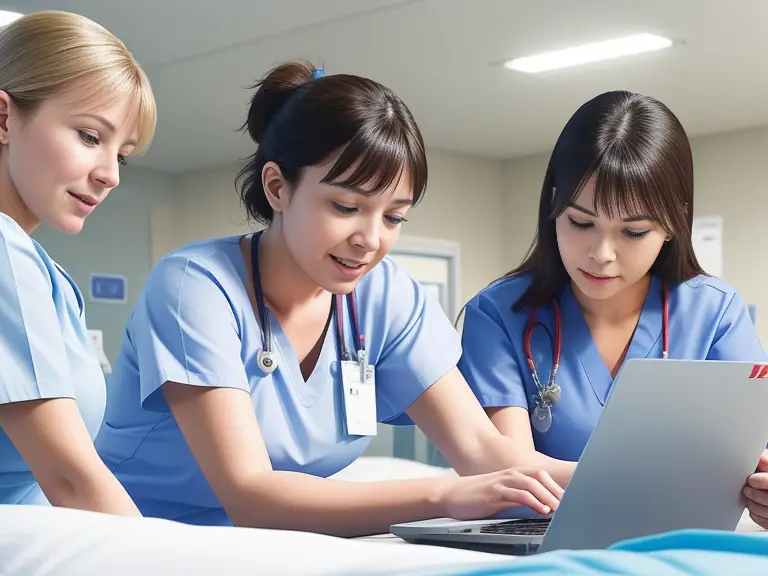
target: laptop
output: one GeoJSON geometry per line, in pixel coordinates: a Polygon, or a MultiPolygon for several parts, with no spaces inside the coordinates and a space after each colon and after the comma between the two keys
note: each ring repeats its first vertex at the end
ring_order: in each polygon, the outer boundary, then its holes
{"type": "MultiPolygon", "coordinates": [[[[626,361],[613,386],[602,413],[555,513],[543,518],[527,508],[512,509],[506,517],[468,521],[438,519],[391,525],[390,532],[411,543],[440,545],[499,553],[524,555],[562,549],[602,549],[624,539],[646,536],[681,529],[735,530],[746,506],[741,491],[748,476],[754,472],[761,454],[768,443],[768,367],[750,362],[634,359],[626,361]]],[[[562,394],[570,393],[564,386],[562,394]]]]}

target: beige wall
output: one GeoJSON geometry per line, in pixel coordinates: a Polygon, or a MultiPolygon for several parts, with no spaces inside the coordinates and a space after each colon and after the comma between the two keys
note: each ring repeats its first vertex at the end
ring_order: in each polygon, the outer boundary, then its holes
{"type": "MultiPolygon", "coordinates": [[[[736,287],[748,303],[757,305],[757,327],[764,345],[768,347],[768,270],[764,264],[768,264],[768,235],[763,227],[764,214],[768,213],[768,194],[765,187],[768,180],[768,127],[693,139],[695,182],[694,215],[721,215],[724,219],[724,279],[736,287]]],[[[507,231],[504,235],[504,255],[506,268],[514,267],[521,260],[533,237],[539,196],[549,155],[539,155],[505,162],[502,169],[504,191],[502,209],[506,215],[507,231]]]]}
{"type": "MultiPolygon", "coordinates": [[[[538,200],[548,154],[501,162],[432,150],[429,154],[430,176],[426,198],[410,215],[403,233],[458,241],[461,246],[461,293],[464,301],[489,282],[519,263],[534,235],[538,200]]],[[[768,252],[768,237],[761,225],[762,215],[768,212],[768,198],[764,186],[768,179],[768,167],[763,166],[763,159],[768,157],[768,128],[693,139],[696,180],[695,215],[720,215],[724,217],[724,277],[737,288],[748,302],[757,305],[758,326],[763,342],[768,345],[768,277],[768,270],[758,265],[768,252]]],[[[247,229],[234,186],[238,164],[224,168],[184,174],[175,179],[173,202],[164,206],[154,206],[152,214],[152,251],[154,260],[172,248],[200,238],[240,233],[247,229]]]]}
{"type": "MultiPolygon", "coordinates": [[[[404,234],[456,241],[461,244],[461,297],[466,300],[495,277],[504,264],[502,228],[504,215],[500,210],[502,187],[500,162],[433,151],[429,153],[430,174],[427,193],[422,202],[410,212],[403,230],[404,234]]],[[[237,234],[247,230],[234,184],[239,164],[224,168],[184,174],[176,179],[174,201],[169,205],[155,207],[152,214],[153,242],[152,250],[154,261],[173,248],[200,238],[237,234]]]]}

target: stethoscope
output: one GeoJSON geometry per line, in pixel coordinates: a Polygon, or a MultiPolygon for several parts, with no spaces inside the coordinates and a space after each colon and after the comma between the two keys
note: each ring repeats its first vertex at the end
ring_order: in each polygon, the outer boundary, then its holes
{"type": "MultiPolygon", "coordinates": [[[[529,316],[524,336],[524,349],[527,361],[537,392],[534,396],[535,407],[531,415],[532,426],[539,432],[544,433],[550,429],[552,422],[552,409],[560,399],[561,389],[555,382],[555,377],[560,363],[561,347],[561,336],[562,332],[560,311],[557,301],[553,298],[552,303],[554,327],[553,362],[548,381],[546,385],[541,384],[535,365],[531,351],[531,339],[533,331],[538,325],[545,329],[552,341],[552,335],[543,323],[536,321],[538,307],[534,307],[529,316]]],[[[668,291],[666,283],[662,283],[662,359],[668,359],[668,291]]]]}
{"type": "MultiPolygon", "coordinates": [[[[267,374],[271,373],[277,368],[278,364],[276,355],[272,348],[272,328],[268,318],[261,285],[259,263],[258,242],[261,231],[253,234],[251,241],[251,258],[253,285],[256,298],[257,309],[261,326],[261,335],[262,345],[257,356],[257,362],[260,369],[267,374]]],[[[355,349],[358,361],[364,364],[366,355],[364,334],[360,333],[355,293],[353,291],[347,295],[348,307],[352,317],[352,324],[356,344],[355,349]]],[[[344,324],[341,312],[343,308],[343,296],[335,294],[332,313],[336,316],[336,332],[339,354],[342,360],[350,360],[351,356],[346,347],[344,336],[344,324]]]]}

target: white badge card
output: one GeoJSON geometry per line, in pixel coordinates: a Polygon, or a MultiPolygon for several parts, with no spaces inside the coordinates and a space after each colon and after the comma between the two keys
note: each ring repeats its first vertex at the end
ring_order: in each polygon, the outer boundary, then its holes
{"type": "Polygon", "coordinates": [[[377,420],[375,386],[375,367],[367,364],[364,360],[362,362],[348,361],[341,361],[344,404],[346,423],[346,430],[348,435],[377,436],[377,420]]]}

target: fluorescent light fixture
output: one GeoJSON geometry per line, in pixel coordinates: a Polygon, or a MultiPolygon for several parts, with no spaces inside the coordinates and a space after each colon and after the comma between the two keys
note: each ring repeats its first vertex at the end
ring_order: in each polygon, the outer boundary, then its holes
{"type": "Polygon", "coordinates": [[[5,26],[22,17],[24,14],[4,10],[0,10],[0,27],[5,26]]]}
{"type": "Polygon", "coordinates": [[[671,46],[673,43],[670,39],[646,33],[599,42],[592,43],[510,60],[504,63],[505,67],[512,70],[530,73],[537,73],[594,62],[663,49],[671,46]]]}

